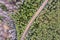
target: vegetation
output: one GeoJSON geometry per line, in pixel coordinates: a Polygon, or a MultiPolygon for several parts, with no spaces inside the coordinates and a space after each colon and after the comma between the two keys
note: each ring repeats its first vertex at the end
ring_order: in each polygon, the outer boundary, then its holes
{"type": "MultiPolygon", "coordinates": [[[[42,11],[38,17],[36,19],[31,27],[27,36],[26,35],[26,40],[60,40],[60,17],[59,19],[60,15],[60,0],[49,0],[48,4],[46,6],[42,11]]],[[[21,37],[23,32],[24,32],[25,29],[27,24],[28,24],[28,23],[30,19],[36,11],[36,9],[37,11],[40,5],[41,7],[41,3],[42,4],[44,0],[25,0],[24,4],[22,5],[16,14],[12,14],[11,16],[13,20],[14,20],[16,25],[17,35],[18,40],[20,40],[21,37]]]]}

